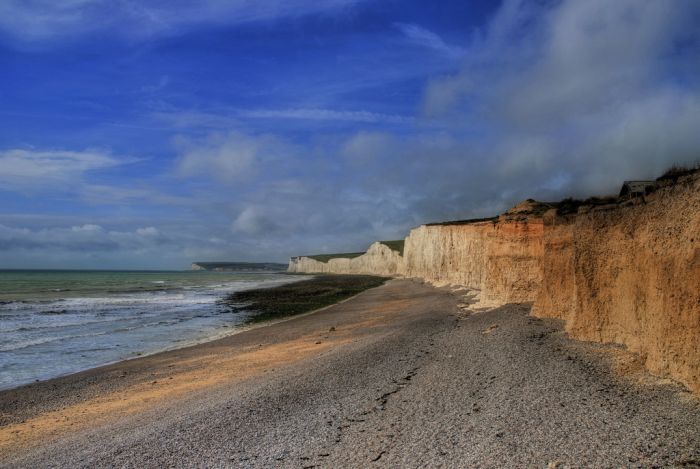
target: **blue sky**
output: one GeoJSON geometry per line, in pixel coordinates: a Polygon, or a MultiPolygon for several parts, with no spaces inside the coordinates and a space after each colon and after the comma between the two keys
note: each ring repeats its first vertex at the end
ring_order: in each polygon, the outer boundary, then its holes
{"type": "Polygon", "coordinates": [[[371,241],[404,237],[410,228],[424,222],[495,214],[523,198],[548,199],[615,192],[622,179],[653,177],[670,164],[696,161],[700,154],[700,4],[693,0],[426,1],[296,0],[110,1],[102,0],[2,0],[0,12],[0,268],[183,268],[195,260],[285,260],[289,255],[364,249],[371,241]]]}

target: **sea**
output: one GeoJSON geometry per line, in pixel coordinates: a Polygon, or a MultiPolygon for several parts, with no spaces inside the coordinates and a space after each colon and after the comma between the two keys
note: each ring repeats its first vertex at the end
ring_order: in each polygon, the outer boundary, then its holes
{"type": "Polygon", "coordinates": [[[35,381],[48,379],[127,359],[212,340],[241,330],[250,313],[224,304],[221,300],[231,293],[247,289],[274,286],[297,281],[301,278],[272,272],[154,271],[116,271],[0,270],[0,389],[7,389],[35,381]]]}

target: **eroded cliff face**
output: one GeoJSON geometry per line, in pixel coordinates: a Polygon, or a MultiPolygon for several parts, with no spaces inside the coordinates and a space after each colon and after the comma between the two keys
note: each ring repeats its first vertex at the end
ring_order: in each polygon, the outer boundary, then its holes
{"type": "Polygon", "coordinates": [[[468,225],[424,225],[412,230],[405,241],[403,276],[420,278],[438,286],[451,285],[458,285],[478,290],[482,289],[486,268],[486,245],[485,241],[487,233],[493,229],[491,221],[468,225]]]}
{"type": "Polygon", "coordinates": [[[288,272],[305,273],[324,273],[347,274],[364,274],[384,276],[397,276],[402,269],[403,261],[400,253],[379,242],[375,242],[369,248],[365,254],[351,259],[345,258],[337,258],[331,259],[327,262],[322,262],[303,256],[290,259],[288,272]]]}
{"type": "Polygon", "coordinates": [[[290,271],[309,272],[356,273],[419,278],[438,286],[453,285],[478,291],[479,307],[510,303],[534,302],[532,315],[563,319],[571,336],[583,340],[621,344],[642,357],[648,369],[659,375],[674,378],[700,393],[700,173],[682,178],[677,184],[659,188],[654,194],[619,205],[581,208],[578,213],[562,216],[545,204],[526,201],[497,218],[484,221],[424,225],[412,230],[405,241],[404,256],[379,243],[373,244],[366,254],[353,259],[334,259],[325,263],[298,257],[290,263],[290,271]]]}
{"type": "Polygon", "coordinates": [[[481,302],[490,305],[497,304],[533,302],[541,284],[543,256],[543,222],[541,216],[532,215],[521,221],[501,220],[495,225],[494,230],[488,237],[486,267],[486,275],[481,294],[481,302]]]}
{"type": "Polygon", "coordinates": [[[554,209],[545,214],[543,221],[543,258],[541,274],[541,282],[533,306],[532,313],[537,316],[568,320],[575,309],[574,304],[576,288],[576,283],[574,279],[574,244],[573,240],[576,216],[557,216],[554,209]]]}
{"type": "Polygon", "coordinates": [[[630,350],[639,354],[652,372],[677,379],[700,393],[700,177],[691,177],[673,186],[660,189],[641,203],[612,208],[602,208],[577,214],[574,221],[553,217],[545,228],[545,260],[542,286],[532,314],[565,319],[567,331],[576,339],[624,344],[630,350]]]}
{"type": "Polygon", "coordinates": [[[411,231],[405,242],[403,274],[408,277],[418,277],[438,286],[450,285],[461,286],[480,291],[479,306],[485,306],[517,302],[534,302],[541,281],[543,254],[543,221],[541,215],[532,212],[540,205],[527,200],[496,219],[489,221],[469,223],[424,225],[411,231]]]}

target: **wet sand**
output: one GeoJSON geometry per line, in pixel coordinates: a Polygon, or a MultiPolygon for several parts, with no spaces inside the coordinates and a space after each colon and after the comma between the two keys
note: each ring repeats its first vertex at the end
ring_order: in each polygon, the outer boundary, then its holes
{"type": "Polygon", "coordinates": [[[512,305],[468,315],[457,306],[464,301],[448,291],[405,280],[396,280],[318,312],[237,334],[214,342],[128,361],[0,393],[0,467],[557,467],[700,467],[700,402],[678,385],[648,376],[636,365],[633,357],[620,349],[571,341],[561,331],[560,323],[528,317],[528,306],[512,305]]]}

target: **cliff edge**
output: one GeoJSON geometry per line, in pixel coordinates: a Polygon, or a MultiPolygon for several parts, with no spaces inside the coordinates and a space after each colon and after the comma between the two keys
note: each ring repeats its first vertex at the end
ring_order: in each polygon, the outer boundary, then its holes
{"type": "Polygon", "coordinates": [[[535,316],[560,318],[566,320],[566,328],[572,337],[583,340],[618,343],[639,354],[649,370],[659,375],[672,377],[700,393],[700,175],[694,175],[662,188],[643,198],[619,205],[580,210],[575,217],[558,216],[554,211],[546,219],[542,284],[532,311],[535,316]]]}
{"type": "Polygon", "coordinates": [[[563,319],[570,336],[583,340],[620,344],[639,354],[649,370],[659,375],[673,378],[700,393],[700,174],[697,170],[652,182],[626,181],[620,198],[590,199],[584,202],[569,200],[550,204],[527,200],[495,218],[427,224],[413,229],[405,240],[403,252],[398,252],[379,242],[372,244],[366,253],[358,253],[351,258],[337,257],[320,260],[307,256],[292,258],[288,269],[294,272],[355,273],[418,278],[439,286],[449,285],[469,288],[477,293],[480,306],[493,306],[511,303],[533,303],[532,315],[563,319]]]}
{"type": "Polygon", "coordinates": [[[291,258],[288,267],[288,272],[301,273],[361,274],[385,276],[395,276],[400,275],[403,269],[403,259],[401,253],[403,246],[403,241],[379,241],[372,244],[365,253],[334,254],[324,255],[300,256],[291,258]]]}

